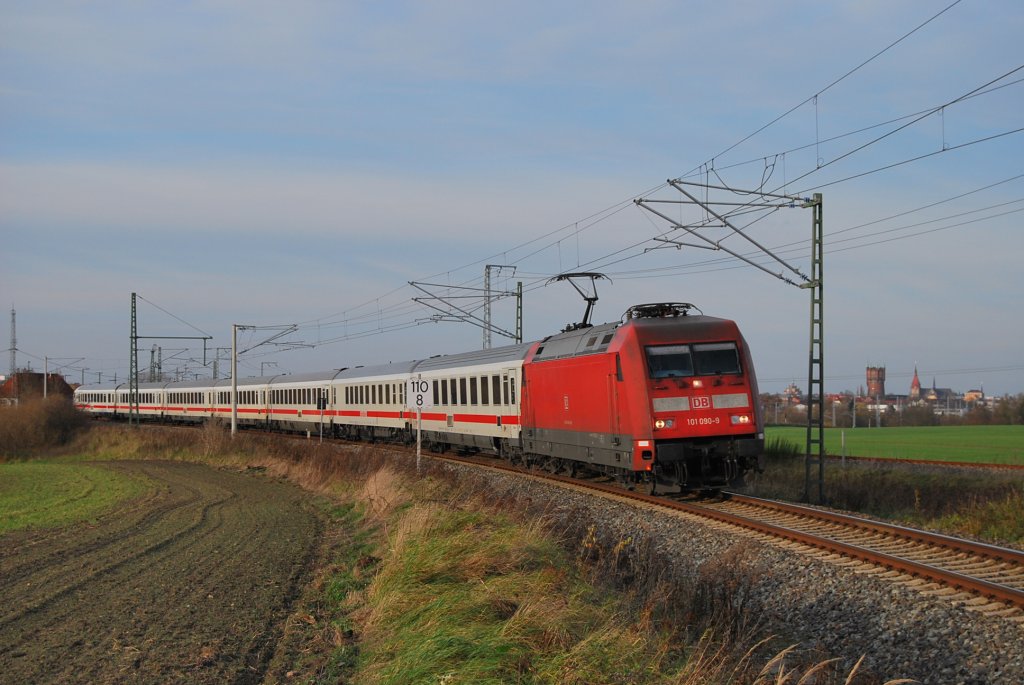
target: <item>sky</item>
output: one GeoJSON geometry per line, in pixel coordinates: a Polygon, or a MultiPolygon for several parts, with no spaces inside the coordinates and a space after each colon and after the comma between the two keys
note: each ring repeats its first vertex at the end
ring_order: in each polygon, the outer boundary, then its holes
{"type": "MultiPolygon", "coordinates": [[[[810,290],[798,287],[810,275],[812,212],[799,199],[822,194],[825,390],[833,393],[863,387],[867,365],[887,367],[887,392],[906,394],[916,367],[923,385],[1000,394],[1024,392],[1024,42],[1024,8],[1018,0],[750,1],[522,2],[49,2],[6,0],[0,4],[0,304],[16,310],[17,366],[58,368],[72,381],[128,378],[131,293],[138,293],[139,364],[145,381],[153,345],[161,346],[164,373],[191,376],[227,373],[232,326],[239,324],[240,376],[292,373],[420,358],[481,348],[483,330],[454,316],[456,305],[483,319],[484,268],[491,267],[492,324],[514,333],[516,286],[521,281],[524,338],[541,339],[582,318],[585,303],[568,282],[548,282],[560,272],[600,272],[593,322],[615,321],[634,303],[682,301],[738,323],[752,349],[762,392],[807,383],[810,290]],[[690,205],[668,178],[709,206],[690,205]]],[[[492,332],[494,347],[511,341],[492,332]]]]}

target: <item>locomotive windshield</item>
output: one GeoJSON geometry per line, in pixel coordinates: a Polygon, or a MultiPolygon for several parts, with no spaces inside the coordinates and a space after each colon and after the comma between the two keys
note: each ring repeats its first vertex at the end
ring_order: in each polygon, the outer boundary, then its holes
{"type": "Polygon", "coordinates": [[[741,374],[738,352],[734,343],[709,343],[689,345],[673,345],[647,346],[646,353],[649,371],[652,378],[684,377],[698,375],[741,374]]]}
{"type": "Polygon", "coordinates": [[[692,376],[694,371],[692,357],[689,345],[665,345],[663,346],[650,346],[646,348],[649,371],[652,378],[663,378],[683,376],[692,376]]]}
{"type": "Polygon", "coordinates": [[[738,352],[734,343],[728,343],[700,344],[693,345],[693,353],[696,363],[696,374],[701,375],[741,374],[738,352]]]}

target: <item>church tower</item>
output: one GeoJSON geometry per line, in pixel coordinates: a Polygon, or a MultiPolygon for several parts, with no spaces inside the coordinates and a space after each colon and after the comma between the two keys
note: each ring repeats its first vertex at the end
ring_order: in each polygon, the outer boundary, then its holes
{"type": "Polygon", "coordinates": [[[917,368],[915,363],[914,376],[911,385],[909,397],[910,401],[916,402],[920,400],[921,396],[921,385],[919,380],[917,368]]]}

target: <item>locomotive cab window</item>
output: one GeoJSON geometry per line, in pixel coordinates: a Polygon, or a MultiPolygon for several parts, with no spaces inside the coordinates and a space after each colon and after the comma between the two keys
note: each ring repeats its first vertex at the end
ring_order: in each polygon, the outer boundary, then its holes
{"type": "Polygon", "coordinates": [[[701,375],[736,375],[741,373],[740,363],[735,343],[727,342],[728,343],[693,344],[693,354],[696,365],[696,372],[701,375]]]}
{"type": "Polygon", "coordinates": [[[693,361],[689,345],[663,345],[661,346],[650,346],[646,348],[646,354],[650,376],[655,379],[662,378],[692,376],[694,372],[693,361]]]}
{"type": "Polygon", "coordinates": [[[673,345],[651,346],[645,348],[650,376],[656,379],[661,378],[716,375],[737,375],[742,373],[737,349],[734,342],[702,343],[690,345],[673,345]]]}

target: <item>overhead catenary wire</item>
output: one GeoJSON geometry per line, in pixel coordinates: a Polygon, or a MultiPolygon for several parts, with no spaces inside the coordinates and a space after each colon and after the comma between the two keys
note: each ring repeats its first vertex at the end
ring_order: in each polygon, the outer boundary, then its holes
{"type": "MultiPolygon", "coordinates": [[[[416,319],[423,309],[407,298],[394,303],[388,300],[408,292],[408,285],[402,285],[380,296],[368,299],[360,304],[326,316],[308,319],[297,324],[299,331],[316,328],[331,332],[352,328],[351,332],[340,335],[327,335],[316,343],[322,345],[411,328],[431,322],[416,319]]],[[[457,274],[492,261],[500,254],[503,263],[522,264],[570,239],[578,241],[589,230],[619,215],[638,197],[647,197],[665,188],[668,184],[660,184],[650,189],[610,206],[583,219],[571,222],[492,255],[425,278],[433,278],[447,274],[457,274]]],[[[713,162],[842,82],[959,4],[958,0],[950,4],[834,80],[797,105],[710,159],[708,169],[715,174],[732,166],[716,166],[713,162]]],[[[578,268],[589,268],[595,265],[613,266],[644,257],[644,247],[652,244],[653,237],[645,237],[602,255],[581,260],[578,247],[576,263],[578,268]]],[[[842,179],[831,181],[819,187],[830,186],[939,154],[934,152],[842,179]]],[[[997,78],[972,94],[962,96],[954,102],[980,96],[1013,83],[999,83],[997,78]]],[[[532,279],[524,270],[524,291],[531,292],[541,288],[549,273],[532,279]]],[[[480,282],[481,275],[475,274],[462,279],[455,279],[455,284],[462,286],[480,282]]],[[[918,116],[924,118],[938,111],[934,108],[920,111],[918,116]]],[[[743,209],[738,208],[725,215],[731,218],[742,216],[743,209]]],[[[773,178],[773,173],[762,172],[762,186],[773,178]]],[[[873,128],[904,120],[911,115],[868,127],[873,128]]],[[[984,142],[980,140],[961,144],[952,150],[984,142]]],[[[863,146],[845,153],[844,157],[854,156],[863,146]]],[[[878,142],[901,129],[896,129],[873,141],[878,142]]],[[[784,177],[781,189],[795,181],[784,177]]],[[[797,177],[796,181],[806,178],[814,170],[797,177]]],[[[816,135],[816,145],[833,139],[818,140],[816,135]]],[[[1001,133],[1004,137],[1020,130],[1001,133]]],[[[836,164],[840,157],[825,165],[836,164]]],[[[781,153],[784,167],[785,153],[781,153]]],[[[768,160],[769,155],[758,159],[768,160]]]]}

